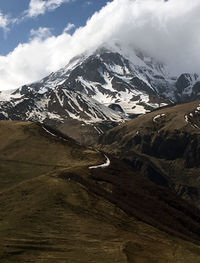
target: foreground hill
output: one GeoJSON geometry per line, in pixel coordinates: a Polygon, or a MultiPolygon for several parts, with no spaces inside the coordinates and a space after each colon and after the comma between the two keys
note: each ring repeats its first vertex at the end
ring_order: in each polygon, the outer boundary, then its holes
{"type": "Polygon", "coordinates": [[[23,181],[47,173],[62,171],[64,169],[75,169],[73,168],[88,166],[95,163],[103,162],[104,158],[96,152],[82,147],[70,138],[66,137],[59,133],[55,135],[53,130],[50,128],[36,123],[11,121],[0,121],[0,132],[1,130],[0,139],[0,175],[1,179],[0,190],[5,189],[23,181]],[[48,129],[52,130],[52,135],[51,133],[48,129]]]}
{"type": "Polygon", "coordinates": [[[172,186],[179,195],[199,207],[200,207],[200,186],[199,182],[200,166],[200,101],[187,103],[161,109],[135,119],[107,132],[101,139],[102,148],[106,151],[124,160],[135,169],[157,183],[162,185],[167,183],[172,186]]]}
{"type": "Polygon", "coordinates": [[[52,262],[56,263],[67,262],[95,262],[143,263],[155,262],[159,263],[172,262],[176,263],[200,262],[200,212],[179,197],[166,185],[157,185],[141,174],[132,171],[124,162],[109,156],[110,163],[105,168],[94,168],[107,160],[105,156],[97,151],[80,146],[76,142],[49,128],[36,123],[0,121],[0,138],[1,142],[0,153],[0,262],[4,263],[11,262],[52,262]],[[92,165],[94,169],[89,169],[92,165]]]}

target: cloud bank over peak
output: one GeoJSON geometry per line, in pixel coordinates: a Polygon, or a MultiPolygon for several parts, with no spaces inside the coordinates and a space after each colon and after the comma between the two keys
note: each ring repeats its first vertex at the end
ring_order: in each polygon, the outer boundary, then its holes
{"type": "Polygon", "coordinates": [[[48,35],[48,29],[41,28],[37,31],[32,31],[32,36],[29,43],[21,44],[6,56],[0,56],[0,89],[16,88],[23,84],[38,80],[39,79],[67,64],[72,57],[88,50],[93,50],[106,43],[110,43],[117,42],[126,49],[138,49],[167,64],[174,74],[185,72],[195,72],[200,73],[200,58],[199,54],[200,40],[200,0],[171,0],[167,1],[161,0],[113,0],[90,18],[84,27],[78,28],[71,36],[66,29],[58,36],[48,35]]]}

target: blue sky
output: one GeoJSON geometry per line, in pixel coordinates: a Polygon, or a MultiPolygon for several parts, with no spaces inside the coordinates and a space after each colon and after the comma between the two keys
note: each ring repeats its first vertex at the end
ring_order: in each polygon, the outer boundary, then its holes
{"type": "MultiPolygon", "coordinates": [[[[31,30],[36,30],[40,27],[45,28],[49,28],[53,35],[57,35],[61,34],[66,26],[70,23],[74,25],[74,26],[69,33],[73,33],[75,29],[81,26],[84,26],[88,18],[92,16],[96,11],[100,10],[102,6],[106,5],[107,0],[75,0],[61,3],[58,7],[53,10],[48,10],[43,14],[39,14],[32,17],[24,15],[25,13],[30,7],[30,0],[0,0],[0,11],[3,16],[6,17],[10,24],[8,22],[7,28],[0,28],[0,55],[6,55],[16,47],[20,43],[24,43],[30,40],[30,34],[31,30]],[[14,21],[17,19],[18,21],[14,21]]],[[[47,2],[50,0],[44,0],[47,2]]]]}

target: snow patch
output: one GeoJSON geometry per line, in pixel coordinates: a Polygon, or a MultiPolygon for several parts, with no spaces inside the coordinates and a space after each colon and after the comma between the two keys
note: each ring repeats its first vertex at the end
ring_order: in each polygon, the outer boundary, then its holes
{"type": "Polygon", "coordinates": [[[165,114],[158,114],[160,115],[156,115],[153,119],[153,122],[157,123],[158,122],[158,118],[159,119],[166,116],[165,114]]]}
{"type": "Polygon", "coordinates": [[[94,128],[98,133],[100,135],[104,134],[104,133],[98,126],[98,128],[95,126],[93,126],[94,128]]]}
{"type": "Polygon", "coordinates": [[[69,141],[64,138],[56,135],[51,132],[43,126],[41,127],[49,134],[54,137],[56,137],[65,141],[69,141]]]}
{"type": "Polygon", "coordinates": [[[106,159],[106,162],[100,165],[94,166],[89,167],[89,169],[105,168],[111,165],[109,164],[111,163],[109,158],[105,155],[104,155],[106,159]]]}
{"type": "Polygon", "coordinates": [[[49,134],[55,137],[57,137],[57,136],[48,130],[43,126],[41,127],[49,134]]]}

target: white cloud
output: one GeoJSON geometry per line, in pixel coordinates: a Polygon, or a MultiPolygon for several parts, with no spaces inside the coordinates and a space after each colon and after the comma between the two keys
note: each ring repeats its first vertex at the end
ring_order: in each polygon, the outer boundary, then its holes
{"type": "Polygon", "coordinates": [[[29,43],[21,44],[7,56],[0,56],[0,89],[16,88],[23,84],[32,82],[41,78],[65,65],[72,57],[89,49],[93,49],[106,42],[111,42],[114,40],[129,48],[138,48],[167,63],[174,72],[195,72],[200,73],[200,58],[199,54],[200,40],[200,0],[172,0],[165,2],[162,0],[114,0],[92,16],[84,27],[78,28],[72,36],[65,31],[60,36],[50,36],[47,38],[32,38],[29,43]]]}
{"type": "Polygon", "coordinates": [[[43,27],[39,27],[39,28],[35,30],[36,29],[32,29],[30,32],[30,40],[34,39],[43,40],[44,40],[52,36],[52,33],[50,28],[43,27]]]}
{"type": "Polygon", "coordinates": [[[44,15],[47,12],[52,11],[56,9],[62,5],[62,4],[77,1],[75,0],[30,0],[28,9],[23,12],[17,17],[10,18],[8,15],[3,15],[0,10],[0,28],[3,28],[5,32],[9,31],[9,25],[12,24],[19,24],[28,18],[34,18],[40,15],[44,15]]]}
{"type": "Polygon", "coordinates": [[[9,31],[8,30],[8,26],[11,22],[10,17],[9,19],[8,15],[3,14],[0,10],[0,29],[1,27],[4,31],[5,32],[9,31]]]}
{"type": "Polygon", "coordinates": [[[64,3],[70,2],[73,0],[30,0],[29,6],[28,10],[25,11],[26,16],[29,17],[37,17],[39,15],[45,14],[46,12],[54,10],[59,7],[64,3]]]}
{"type": "Polygon", "coordinates": [[[75,25],[71,23],[68,23],[66,27],[63,31],[63,33],[67,33],[68,32],[75,27],[75,25]]]}

